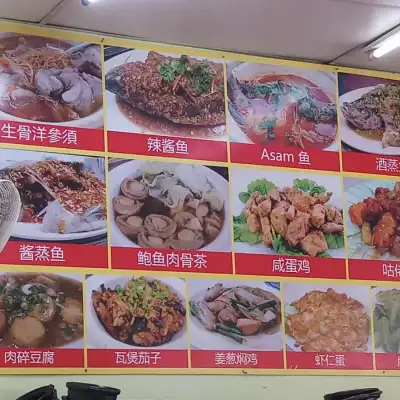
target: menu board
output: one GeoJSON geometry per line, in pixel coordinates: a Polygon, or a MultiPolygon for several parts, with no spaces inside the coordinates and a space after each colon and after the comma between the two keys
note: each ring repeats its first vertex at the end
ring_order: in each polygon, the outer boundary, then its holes
{"type": "Polygon", "coordinates": [[[51,30],[2,25],[0,37],[0,364],[0,373],[141,373],[370,374],[397,374],[400,369],[400,169],[399,77],[395,75],[138,42],[51,30]]]}

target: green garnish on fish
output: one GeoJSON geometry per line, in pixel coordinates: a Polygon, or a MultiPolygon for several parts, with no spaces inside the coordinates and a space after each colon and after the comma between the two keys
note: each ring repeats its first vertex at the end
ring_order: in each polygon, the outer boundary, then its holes
{"type": "Polygon", "coordinates": [[[183,55],[179,60],[174,60],[161,64],[158,68],[161,75],[167,82],[172,84],[180,76],[189,78],[191,85],[195,90],[198,96],[199,95],[210,92],[212,84],[212,73],[210,64],[207,62],[190,63],[190,62],[187,56],[183,55]]]}

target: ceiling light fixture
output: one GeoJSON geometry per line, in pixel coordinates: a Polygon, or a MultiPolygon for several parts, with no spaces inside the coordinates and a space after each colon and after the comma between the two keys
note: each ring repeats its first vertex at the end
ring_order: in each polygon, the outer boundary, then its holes
{"type": "Polygon", "coordinates": [[[400,28],[398,27],[390,32],[382,36],[372,43],[365,47],[365,50],[371,60],[380,58],[385,55],[399,47],[400,47],[400,28]]]}
{"type": "Polygon", "coordinates": [[[92,3],[97,2],[97,0],[81,0],[82,5],[87,6],[91,4],[92,3]]]}

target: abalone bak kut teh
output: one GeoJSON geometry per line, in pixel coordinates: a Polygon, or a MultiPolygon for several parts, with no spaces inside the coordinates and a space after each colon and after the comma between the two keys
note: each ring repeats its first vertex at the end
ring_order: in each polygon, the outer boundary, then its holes
{"type": "Polygon", "coordinates": [[[135,175],[123,179],[120,185],[119,192],[112,201],[116,224],[121,232],[134,243],[142,247],[182,249],[182,250],[199,249],[214,241],[221,233],[223,227],[225,207],[224,200],[218,189],[213,186],[207,177],[207,173],[215,173],[206,167],[180,164],[144,163],[135,175]]]}

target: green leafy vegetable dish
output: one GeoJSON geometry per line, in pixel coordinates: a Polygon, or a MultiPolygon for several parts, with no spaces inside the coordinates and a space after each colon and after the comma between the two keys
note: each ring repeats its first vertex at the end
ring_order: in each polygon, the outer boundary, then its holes
{"type": "Polygon", "coordinates": [[[265,247],[278,254],[296,256],[331,257],[328,250],[344,249],[344,234],[342,210],[329,202],[333,193],[327,191],[325,187],[309,179],[302,179],[296,178],[291,187],[278,188],[274,183],[266,179],[257,179],[247,184],[247,191],[238,193],[239,200],[244,204],[241,214],[233,217],[234,235],[235,242],[241,242],[256,245],[263,243],[265,247]]]}

